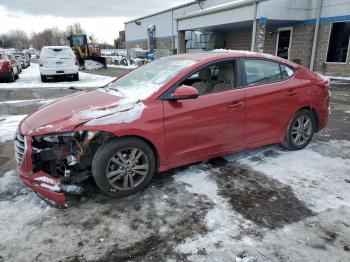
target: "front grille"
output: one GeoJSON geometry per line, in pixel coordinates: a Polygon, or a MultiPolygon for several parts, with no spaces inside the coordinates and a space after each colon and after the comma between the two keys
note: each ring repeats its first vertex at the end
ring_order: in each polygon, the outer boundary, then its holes
{"type": "Polygon", "coordinates": [[[14,140],[15,148],[15,156],[17,164],[20,166],[22,165],[25,157],[26,147],[25,139],[23,135],[21,135],[19,131],[16,133],[15,142],[14,140]]]}

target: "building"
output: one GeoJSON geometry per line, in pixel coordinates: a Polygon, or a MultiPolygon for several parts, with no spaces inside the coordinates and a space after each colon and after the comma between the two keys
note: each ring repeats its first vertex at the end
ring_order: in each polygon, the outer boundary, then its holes
{"type": "Polygon", "coordinates": [[[118,38],[114,40],[114,44],[116,49],[124,49],[126,48],[125,41],[125,31],[119,31],[119,36],[118,38]]]}
{"type": "Polygon", "coordinates": [[[125,27],[126,47],[129,52],[132,48],[139,47],[145,49],[151,49],[156,57],[164,56],[176,53],[191,52],[221,48],[258,51],[280,56],[288,59],[326,75],[339,76],[350,76],[349,46],[350,30],[350,0],[344,0],[210,0],[198,0],[126,22],[125,27]]]}

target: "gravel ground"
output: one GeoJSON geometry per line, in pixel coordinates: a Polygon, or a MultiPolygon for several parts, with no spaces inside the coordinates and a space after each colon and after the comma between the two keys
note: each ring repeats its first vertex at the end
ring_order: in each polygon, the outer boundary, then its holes
{"type": "MultiPolygon", "coordinates": [[[[142,192],[127,198],[113,199],[102,196],[92,182],[89,193],[79,198],[67,209],[59,210],[49,206],[21,184],[13,169],[13,152],[11,135],[5,135],[16,128],[16,124],[22,116],[46,102],[79,90],[71,87],[71,82],[56,85],[50,82],[50,88],[23,88],[17,83],[0,87],[0,164],[0,261],[215,261],[350,261],[350,84],[335,82],[332,86],[332,112],[327,128],[317,135],[306,149],[296,152],[286,151],[275,145],[215,159],[202,163],[175,169],[155,176],[150,186],[142,192]]],[[[119,69],[110,68],[91,71],[102,75],[116,76],[124,72],[119,69]]],[[[93,88],[86,81],[78,89],[89,90],[93,88]]],[[[38,80],[29,72],[32,81],[38,80]]],[[[25,69],[21,78],[27,78],[25,69]]],[[[87,79],[96,77],[86,74],[87,79]]],[[[101,82],[109,80],[101,77],[101,82]]]]}

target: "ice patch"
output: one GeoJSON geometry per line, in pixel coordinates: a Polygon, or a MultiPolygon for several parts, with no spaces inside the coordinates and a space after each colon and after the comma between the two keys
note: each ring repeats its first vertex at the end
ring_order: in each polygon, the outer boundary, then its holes
{"type": "Polygon", "coordinates": [[[27,115],[9,115],[5,116],[0,116],[0,144],[9,140],[13,140],[17,129],[19,124],[24,118],[27,115]]]}

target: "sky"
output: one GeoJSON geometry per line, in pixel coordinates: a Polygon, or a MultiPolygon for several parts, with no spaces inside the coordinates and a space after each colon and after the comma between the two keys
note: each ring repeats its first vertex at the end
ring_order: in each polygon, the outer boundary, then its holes
{"type": "Polygon", "coordinates": [[[117,38],[119,30],[124,30],[124,22],[142,16],[188,2],[191,0],[125,0],[123,1],[113,0],[20,0],[0,0],[0,34],[5,33],[11,30],[19,29],[24,31],[29,35],[34,32],[39,32],[46,28],[53,27],[57,27],[64,30],[68,25],[79,22],[88,34],[92,34],[96,37],[98,41],[113,44],[113,40],[117,38]]]}

